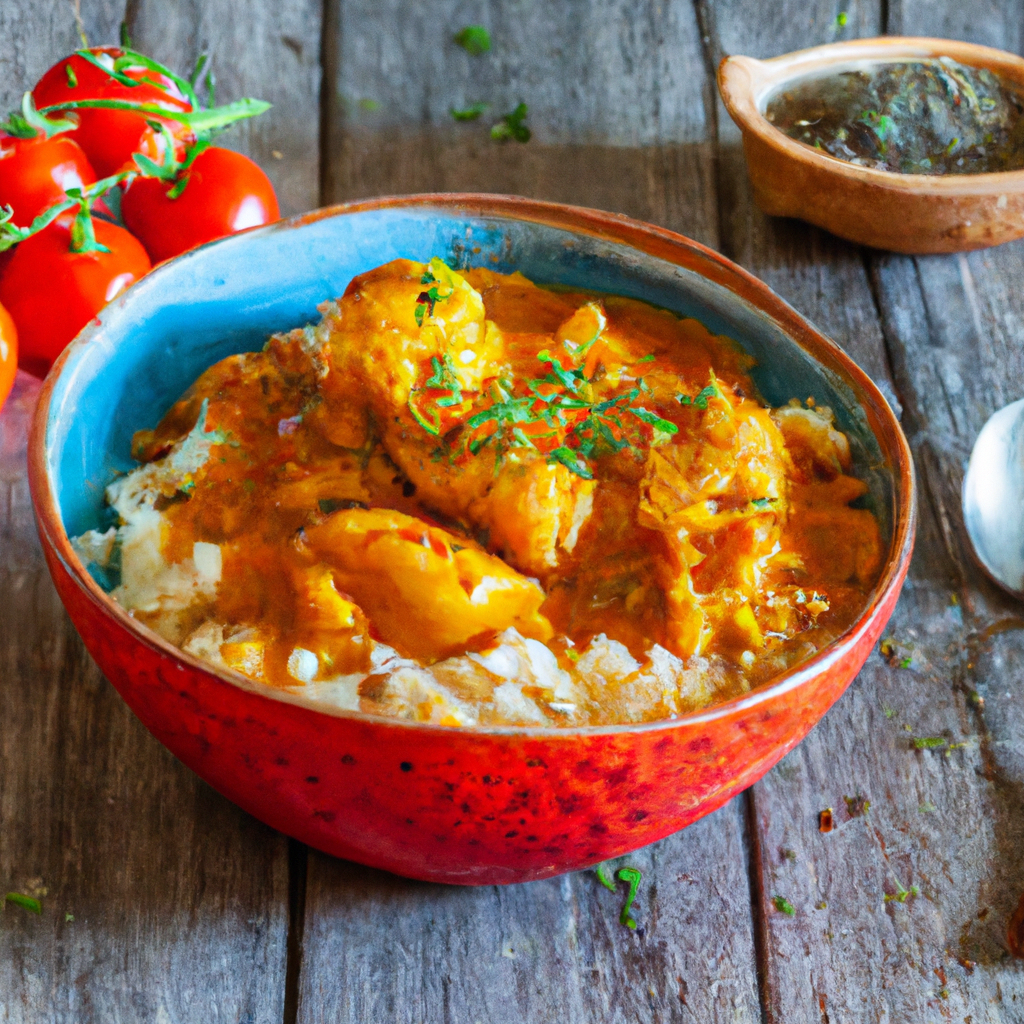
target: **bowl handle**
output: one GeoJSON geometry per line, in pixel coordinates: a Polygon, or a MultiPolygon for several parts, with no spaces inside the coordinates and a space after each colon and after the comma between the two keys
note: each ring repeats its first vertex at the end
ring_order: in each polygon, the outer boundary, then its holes
{"type": "Polygon", "coordinates": [[[750,57],[739,55],[724,57],[719,66],[717,78],[720,94],[731,116],[742,127],[752,119],[759,115],[755,99],[762,86],[770,76],[771,70],[766,62],[750,57]]]}

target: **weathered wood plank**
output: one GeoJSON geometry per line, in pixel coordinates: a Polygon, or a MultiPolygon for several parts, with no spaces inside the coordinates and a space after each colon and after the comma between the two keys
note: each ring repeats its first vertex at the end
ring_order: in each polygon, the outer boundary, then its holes
{"type": "Polygon", "coordinates": [[[337,39],[338,68],[325,106],[328,150],[325,200],[340,201],[370,195],[440,190],[506,192],[615,210],[671,226],[713,245],[717,238],[713,175],[714,157],[706,111],[713,110],[712,86],[704,69],[696,21],[687,5],[628,4],[605,0],[595,3],[458,6],[452,3],[417,10],[401,4],[341,3],[337,39]],[[527,144],[493,142],[489,126],[521,101],[527,102],[533,139],[527,144]],[[466,22],[486,24],[494,41],[491,53],[471,58],[451,38],[466,22]],[[486,100],[492,106],[480,120],[457,125],[448,111],[486,100]]]}
{"type": "Polygon", "coordinates": [[[740,835],[739,804],[735,801],[711,817],[628,858],[645,876],[636,912],[639,927],[634,933],[618,923],[622,899],[603,889],[591,871],[519,886],[458,889],[412,882],[312,854],[309,866],[300,1021],[468,1022],[564,1021],[568,1024],[642,1022],[755,1020],[759,1014],[752,966],[749,891],[736,869],[746,861],[740,835]]]}
{"type": "Polygon", "coordinates": [[[320,205],[319,95],[322,4],[317,0],[282,0],[272,3],[254,0],[132,0],[129,27],[136,46],[179,71],[190,72],[200,54],[208,53],[216,80],[216,100],[222,103],[248,95],[270,101],[274,108],[260,117],[231,128],[219,142],[247,154],[260,164],[274,183],[284,216],[305,211],[320,205]]]}
{"type": "MultiPolygon", "coordinates": [[[[420,11],[395,3],[346,2],[339,7],[338,73],[331,103],[329,198],[429,190],[502,191],[612,209],[667,225],[715,246],[718,237],[713,154],[707,110],[714,110],[696,20],[686,4],[618,3],[439,5],[420,11]],[[494,115],[465,125],[453,125],[447,110],[486,99],[497,116],[521,101],[528,102],[534,139],[526,145],[493,143],[488,134],[494,115]],[[488,25],[495,45],[492,54],[470,59],[450,38],[466,22],[488,25]]],[[[754,1020],[758,1015],[742,803],[735,801],[706,821],[629,858],[645,872],[637,934],[617,924],[620,903],[588,872],[524,886],[460,890],[412,883],[310,854],[298,1021],[589,1021],[754,1020]]]]}
{"type": "Polygon", "coordinates": [[[945,0],[888,0],[888,17],[886,32],[893,35],[930,36],[970,41],[1018,53],[1024,51],[1024,29],[1022,25],[1020,6],[1012,0],[974,0],[970,3],[950,3],[945,0]]]}
{"type": "MultiPolygon", "coordinates": [[[[985,801],[983,805],[988,842],[984,866],[969,894],[960,933],[961,954],[978,962],[982,983],[996,999],[1001,1019],[1017,1020],[1020,1012],[1012,1003],[1023,998],[1020,967],[1007,959],[1006,924],[1024,889],[1024,763],[1020,738],[1024,719],[1018,691],[1024,675],[1024,643],[1019,605],[993,588],[974,565],[963,529],[959,500],[964,462],[985,419],[999,407],[1022,396],[1024,309],[1018,285],[1024,264],[1024,246],[1016,242],[993,250],[946,258],[878,257],[874,266],[897,380],[908,399],[909,427],[927,470],[924,483],[944,530],[944,542],[962,577],[967,635],[957,657],[964,691],[979,695],[968,742],[977,744],[985,801]]],[[[892,26],[914,25],[922,34],[962,38],[1024,53],[1024,9],[1013,0],[995,0],[967,8],[939,6],[928,0],[898,0],[889,8],[892,26]]]]}
{"type": "MultiPolygon", "coordinates": [[[[1012,1020],[1016,983],[983,965],[966,967],[957,958],[982,960],[977,943],[960,941],[979,927],[977,894],[991,887],[992,865],[1003,846],[975,717],[963,698],[966,654],[962,605],[951,605],[951,594],[961,594],[963,556],[950,554],[942,526],[956,506],[935,507],[930,499],[931,463],[924,457],[917,463],[925,484],[917,554],[892,629],[896,636],[915,647],[911,669],[892,669],[877,655],[810,738],[752,790],[765,933],[767,1002],[770,1019],[791,1022],[964,1019],[1012,1020]],[[956,750],[915,749],[913,739],[936,736],[967,745],[956,750]],[[829,835],[818,832],[818,811],[832,806],[837,826],[829,835]],[[850,813],[844,798],[861,796],[872,802],[867,814],[850,813]],[[772,906],[775,895],[788,899],[797,911],[792,918],[772,906]],[[920,893],[897,898],[916,884],[920,893]]],[[[900,373],[901,345],[915,365],[936,363],[927,345],[928,325],[917,318],[896,340],[889,321],[908,318],[908,297],[878,290],[896,370],[894,382],[862,253],[803,224],[768,220],[753,207],[733,127],[722,115],[723,239],[724,250],[766,280],[850,351],[887,391],[909,407],[905,420],[912,429],[919,404],[930,401],[900,373]]],[[[706,18],[716,34],[718,51],[769,56],[836,37],[834,4],[775,4],[768,34],[742,3],[713,3],[706,18]]],[[[850,5],[847,33],[874,34],[880,28],[878,8],[850,5]]],[[[966,353],[946,381],[959,380],[978,353],[966,353]]],[[[985,932],[991,960],[994,935],[994,924],[985,932]]],[[[915,17],[913,32],[929,34],[915,17]]]]}
{"type": "Polygon", "coordinates": [[[222,1020],[275,1023],[282,1019],[288,918],[286,841],[219,797],[150,737],[98,671],[66,617],[43,564],[25,481],[25,436],[39,383],[23,375],[0,418],[0,701],[4,710],[0,749],[0,893],[12,890],[42,895],[43,912],[40,918],[9,903],[0,917],[0,1017],[9,1024],[222,1020]]]}
{"type": "MultiPolygon", "coordinates": [[[[962,691],[983,698],[964,733],[949,738],[968,742],[979,775],[977,803],[982,810],[986,846],[975,862],[959,865],[966,877],[958,887],[970,896],[960,922],[959,946],[963,955],[981,965],[974,973],[1003,1002],[1024,998],[1018,966],[1007,962],[1006,924],[1024,889],[1024,768],[1020,738],[1024,715],[1017,705],[1023,672],[1020,606],[997,592],[974,566],[962,527],[959,496],[964,462],[983,421],[1001,405],[1020,397],[1022,310],[1016,283],[1024,265],[1024,247],[1017,243],[994,250],[959,257],[917,259],[889,256],[877,258],[875,270],[898,382],[907,398],[909,427],[924,470],[924,491],[944,529],[943,541],[963,583],[965,627],[953,660],[962,691]]],[[[1017,1019],[1007,1006],[1001,1019],[1017,1019]]]]}
{"type": "MultiPolygon", "coordinates": [[[[81,43],[73,3],[68,0],[50,0],[38,3],[22,2],[0,4],[0,112],[19,107],[23,92],[31,88],[41,75],[61,57],[80,47],[81,43]]],[[[116,41],[125,6],[123,0],[82,0],[81,11],[83,26],[90,44],[100,44],[116,41]]]]}

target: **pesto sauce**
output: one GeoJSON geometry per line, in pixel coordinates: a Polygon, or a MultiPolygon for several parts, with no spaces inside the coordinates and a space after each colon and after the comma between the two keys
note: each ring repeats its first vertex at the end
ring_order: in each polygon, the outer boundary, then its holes
{"type": "Polygon", "coordinates": [[[765,114],[767,120],[790,137],[850,163],[898,173],[937,174],[963,174],[1013,170],[1024,168],[1024,97],[1017,87],[986,69],[964,66],[947,57],[931,60],[885,63],[804,79],[770,98],[765,114]]]}

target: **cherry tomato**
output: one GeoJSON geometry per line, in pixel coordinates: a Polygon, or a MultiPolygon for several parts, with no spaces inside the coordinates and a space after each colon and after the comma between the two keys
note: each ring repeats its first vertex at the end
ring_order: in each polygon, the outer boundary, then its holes
{"type": "Polygon", "coordinates": [[[94,219],[96,240],[111,251],[74,253],[70,251],[73,214],[67,213],[43,230],[18,244],[0,280],[0,303],[6,307],[17,328],[20,347],[18,361],[22,368],[40,377],[44,376],[60,352],[105,305],[150,270],[151,264],[142,246],[128,231],[106,221],[94,219]]]}
{"type": "Polygon", "coordinates": [[[1,409],[12,388],[17,370],[17,332],[13,319],[4,307],[0,305],[0,407],[1,409]]]}
{"type": "MultiPolygon", "coordinates": [[[[49,69],[34,88],[33,98],[37,108],[79,100],[94,99],[122,100],[151,104],[170,110],[191,111],[191,105],[171,78],[139,65],[121,69],[125,76],[142,84],[131,86],[120,82],[79,55],[72,54],[49,69]]],[[[146,123],[154,117],[129,111],[85,108],[76,110],[80,121],[79,128],[70,133],[85,152],[97,174],[103,178],[132,165],[132,153],[140,152],[158,161],[162,147],[159,134],[146,123]]],[[[88,52],[113,66],[113,61],[124,54],[117,47],[95,47],[88,52]]],[[[184,140],[190,137],[189,130],[177,122],[167,121],[167,125],[175,139],[184,140]]]]}
{"type": "Polygon", "coordinates": [[[89,160],[76,142],[65,134],[55,135],[48,139],[40,135],[33,138],[21,139],[0,133],[0,206],[9,205],[14,209],[13,222],[19,226],[28,226],[36,216],[64,198],[67,189],[89,185],[97,180],[89,160]]]}
{"type": "Polygon", "coordinates": [[[247,228],[271,223],[280,217],[276,195],[269,179],[256,163],[239,153],[218,147],[211,147],[198,155],[186,173],[189,182],[177,198],[168,198],[173,184],[153,178],[138,178],[130,184],[122,199],[121,212],[126,225],[142,242],[154,263],[171,258],[196,246],[247,228]]]}

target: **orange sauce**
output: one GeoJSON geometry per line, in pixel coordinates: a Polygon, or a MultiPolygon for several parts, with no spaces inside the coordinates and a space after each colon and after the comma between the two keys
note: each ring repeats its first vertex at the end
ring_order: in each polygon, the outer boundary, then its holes
{"type": "Polygon", "coordinates": [[[138,433],[132,451],[141,462],[158,459],[195,426],[205,403],[207,428],[219,439],[189,487],[161,500],[164,558],[177,564],[189,558],[197,541],[219,545],[223,564],[215,600],[194,614],[243,631],[220,651],[225,660],[246,672],[250,627],[262,651],[257,677],[274,686],[295,685],[292,655],[299,648],[317,656],[317,679],[371,671],[370,650],[380,641],[425,665],[468,651],[486,651],[507,624],[546,644],[569,670],[593,636],[604,633],[641,660],[655,643],[679,657],[721,657],[744,688],[761,683],[841,633],[859,613],[880,569],[880,537],[873,514],[851,506],[867,489],[850,472],[848,446],[826,415],[795,405],[772,413],[758,400],[743,350],[697,323],[630,299],[544,290],[521,278],[475,269],[436,286],[441,298],[421,301],[430,271],[398,260],[355,280],[314,337],[308,328],[273,337],[262,352],[231,356],[207,370],[154,430],[138,433]],[[486,415],[520,401],[522,422],[503,425],[486,415]],[[581,429],[588,417],[606,415],[607,432],[581,429]],[[580,341],[588,316],[601,327],[594,339],[580,341]],[[540,416],[553,400],[564,415],[540,416]]]}

